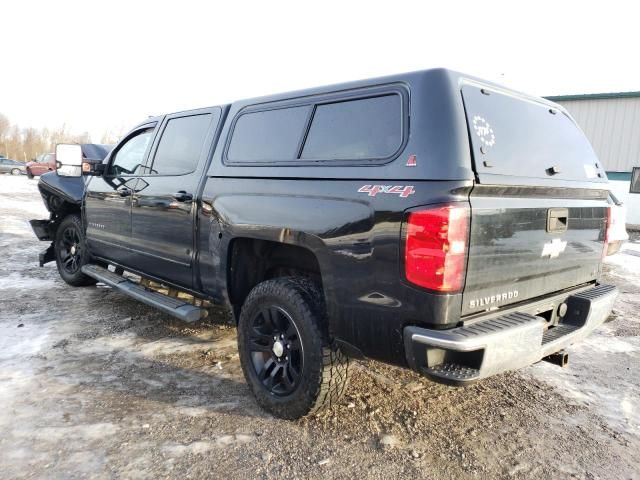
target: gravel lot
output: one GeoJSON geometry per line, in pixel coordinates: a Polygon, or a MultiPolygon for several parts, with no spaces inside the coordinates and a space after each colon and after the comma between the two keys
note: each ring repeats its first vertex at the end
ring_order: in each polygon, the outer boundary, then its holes
{"type": "Polygon", "coordinates": [[[622,291],[610,321],[585,342],[570,348],[570,365],[564,369],[542,362],[516,373],[504,374],[464,389],[437,385],[413,373],[373,362],[358,364],[344,403],[321,416],[290,422],[273,419],[257,408],[243,380],[235,344],[235,329],[221,320],[191,328],[105,287],[70,288],[59,279],[54,264],[39,269],[36,254],[47,245],[36,240],[26,220],[46,217],[34,180],[0,175],[0,431],[0,478],[347,478],[640,478],[640,237],[606,263],[605,281],[616,283],[622,291]]]}

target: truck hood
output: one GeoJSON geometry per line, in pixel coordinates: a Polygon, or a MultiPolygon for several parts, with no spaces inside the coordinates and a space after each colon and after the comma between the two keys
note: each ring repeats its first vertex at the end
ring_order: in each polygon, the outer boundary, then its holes
{"type": "Polygon", "coordinates": [[[56,174],[58,173],[54,171],[43,174],[40,178],[38,184],[39,191],[55,195],[72,204],[80,204],[84,195],[86,177],[63,177],[56,174]]]}

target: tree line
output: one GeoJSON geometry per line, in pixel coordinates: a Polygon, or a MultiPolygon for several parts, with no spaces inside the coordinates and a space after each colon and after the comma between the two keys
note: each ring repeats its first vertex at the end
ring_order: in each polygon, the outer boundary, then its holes
{"type": "MultiPolygon", "coordinates": [[[[92,143],[89,133],[73,134],[66,125],[54,129],[44,128],[39,129],[31,127],[22,128],[16,124],[12,124],[6,116],[0,113],[0,154],[12,159],[26,162],[35,159],[38,155],[55,151],[56,143],[92,143]]],[[[118,140],[109,133],[105,133],[99,143],[114,143],[118,140]]]]}

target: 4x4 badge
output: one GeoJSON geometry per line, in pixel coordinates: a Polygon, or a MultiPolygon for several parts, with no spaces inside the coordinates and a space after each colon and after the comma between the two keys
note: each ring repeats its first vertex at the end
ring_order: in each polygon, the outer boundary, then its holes
{"type": "Polygon", "coordinates": [[[378,193],[389,194],[397,194],[402,198],[406,198],[410,195],[415,193],[414,186],[403,186],[381,185],[365,185],[360,187],[358,191],[360,193],[368,193],[368,197],[369,196],[375,197],[378,193]]]}

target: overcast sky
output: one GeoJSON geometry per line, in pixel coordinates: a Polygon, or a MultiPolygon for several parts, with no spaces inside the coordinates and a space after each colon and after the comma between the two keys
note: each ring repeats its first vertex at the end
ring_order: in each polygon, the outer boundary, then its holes
{"type": "Polygon", "coordinates": [[[231,102],[241,98],[432,67],[449,67],[537,95],[640,90],[638,2],[572,2],[568,1],[496,2],[487,0],[445,2],[363,1],[237,1],[219,2],[167,1],[57,1],[7,0],[0,6],[0,111],[20,126],[55,127],[65,123],[76,132],[89,131],[97,142],[105,130],[125,130],[150,115],[231,102]]]}

